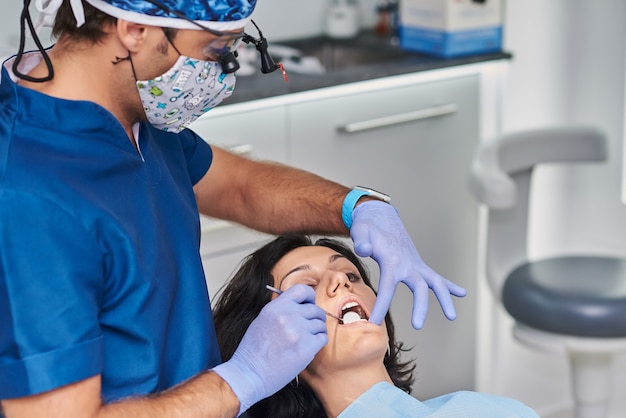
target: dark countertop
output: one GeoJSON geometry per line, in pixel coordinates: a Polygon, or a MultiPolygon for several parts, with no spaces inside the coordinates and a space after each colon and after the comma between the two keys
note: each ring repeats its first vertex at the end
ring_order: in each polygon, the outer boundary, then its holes
{"type": "MultiPolygon", "coordinates": [[[[289,81],[285,83],[279,69],[269,74],[263,74],[259,71],[255,75],[238,77],[235,92],[222,106],[327,87],[397,75],[503,59],[510,59],[512,55],[506,52],[501,52],[467,56],[448,59],[439,58],[403,50],[399,47],[392,44],[388,39],[369,32],[364,32],[354,39],[346,40],[333,40],[323,37],[311,38],[285,42],[274,42],[277,44],[292,47],[302,51],[303,55],[312,55],[317,57],[328,70],[322,75],[307,75],[288,72],[289,81]]],[[[270,51],[272,45],[270,40],[270,51]]]]}

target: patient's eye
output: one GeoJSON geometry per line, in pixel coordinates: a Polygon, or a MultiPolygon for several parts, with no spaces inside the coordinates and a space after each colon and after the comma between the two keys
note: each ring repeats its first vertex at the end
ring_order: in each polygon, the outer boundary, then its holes
{"type": "Polygon", "coordinates": [[[297,284],[303,284],[314,288],[315,289],[319,283],[319,280],[315,277],[309,275],[301,274],[295,274],[290,277],[286,278],[283,282],[281,286],[282,290],[285,290],[297,284]]]}
{"type": "Polygon", "coordinates": [[[359,274],[358,274],[354,272],[347,272],[346,275],[347,276],[349,281],[352,282],[358,282],[362,280],[359,274]]]}

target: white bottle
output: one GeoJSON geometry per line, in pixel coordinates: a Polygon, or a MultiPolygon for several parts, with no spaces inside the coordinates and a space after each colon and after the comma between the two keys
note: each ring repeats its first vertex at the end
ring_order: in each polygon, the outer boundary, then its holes
{"type": "Polygon", "coordinates": [[[326,23],[325,32],[328,37],[335,38],[350,38],[356,36],[359,30],[358,13],[357,7],[349,0],[331,0],[332,2],[328,9],[326,16],[326,23]]]}

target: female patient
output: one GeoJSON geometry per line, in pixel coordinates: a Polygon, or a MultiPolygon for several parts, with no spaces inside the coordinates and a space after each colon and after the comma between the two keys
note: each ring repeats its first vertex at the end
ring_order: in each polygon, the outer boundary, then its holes
{"type": "Polygon", "coordinates": [[[383,417],[417,417],[430,416],[453,417],[538,417],[533,411],[515,400],[472,392],[459,392],[422,402],[409,395],[414,365],[400,361],[401,352],[406,351],[400,343],[395,341],[393,324],[388,314],[381,327],[367,321],[376,297],[364,266],[353,252],[338,241],[323,238],[314,243],[306,236],[286,235],[277,238],[247,257],[232,279],[221,291],[214,308],[214,319],[223,360],[227,360],[233,355],[247,328],[267,303],[277,295],[267,290],[266,284],[283,291],[297,284],[314,287],[316,294],[316,304],[330,313],[339,316],[341,321],[329,316],[327,322],[329,342],[298,377],[276,394],[254,405],[247,413],[252,417],[338,417],[342,418],[383,417]]]}

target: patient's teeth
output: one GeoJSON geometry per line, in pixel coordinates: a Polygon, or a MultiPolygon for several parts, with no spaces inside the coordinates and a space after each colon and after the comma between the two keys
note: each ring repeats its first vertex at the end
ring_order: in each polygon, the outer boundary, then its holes
{"type": "Polygon", "coordinates": [[[343,307],[342,310],[345,310],[359,305],[355,302],[348,302],[350,303],[346,303],[343,307]]]}

